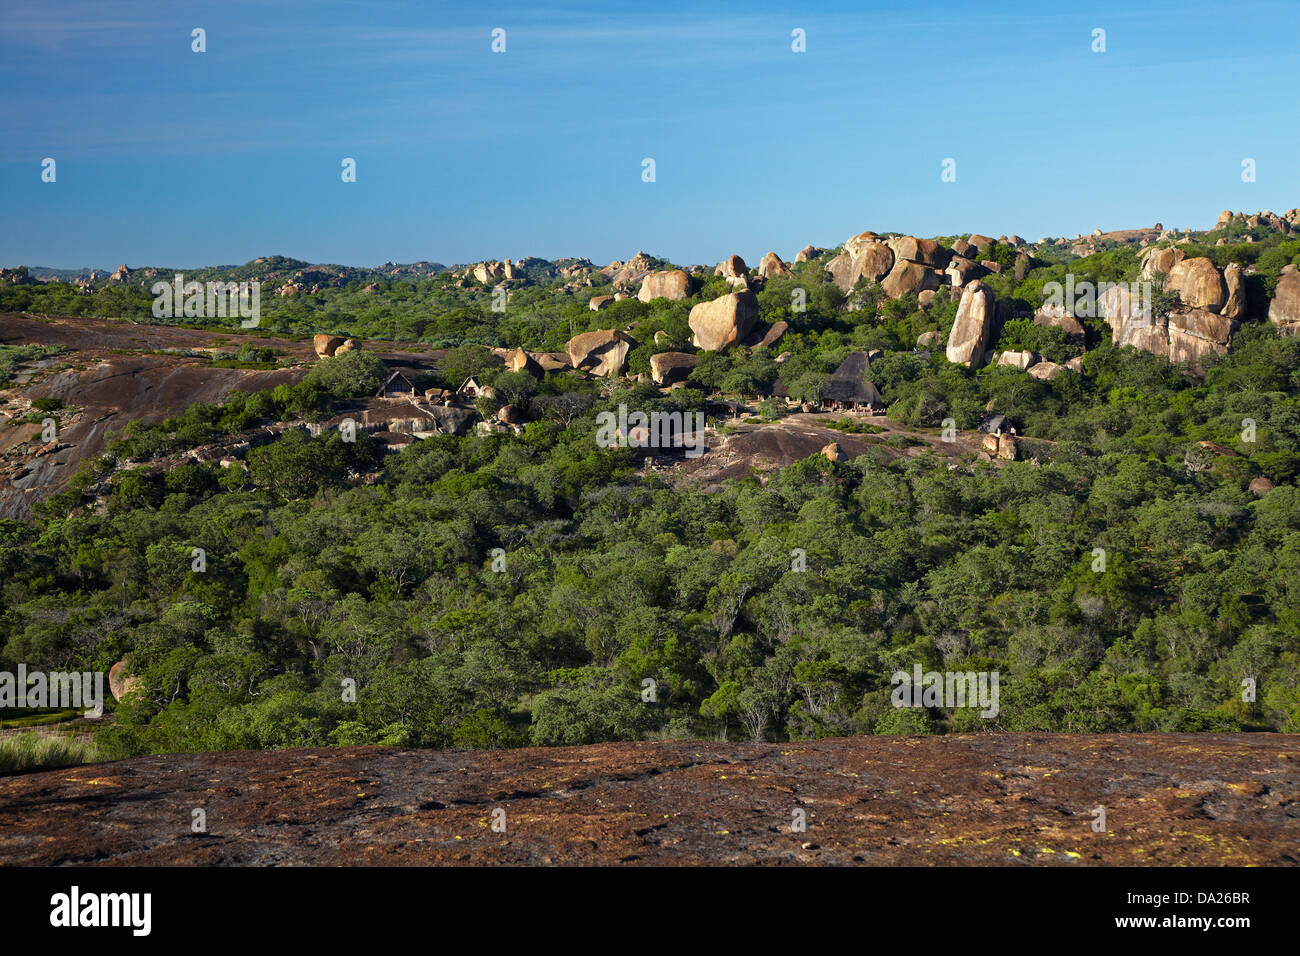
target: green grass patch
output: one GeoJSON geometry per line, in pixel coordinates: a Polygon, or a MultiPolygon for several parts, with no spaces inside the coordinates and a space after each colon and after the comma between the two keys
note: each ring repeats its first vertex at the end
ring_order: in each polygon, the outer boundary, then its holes
{"type": "Polygon", "coordinates": [[[0,729],[11,729],[59,723],[76,718],[80,714],[75,710],[68,709],[56,710],[43,709],[33,713],[25,713],[19,717],[9,717],[0,719],[0,729]]]}
{"type": "Polygon", "coordinates": [[[886,432],[885,428],[870,423],[848,419],[836,419],[823,422],[825,427],[849,434],[880,434],[886,432]]]}
{"type": "Polygon", "coordinates": [[[95,744],[60,735],[49,736],[31,733],[0,739],[0,773],[19,773],[41,769],[76,765],[93,762],[98,758],[95,744]]]}

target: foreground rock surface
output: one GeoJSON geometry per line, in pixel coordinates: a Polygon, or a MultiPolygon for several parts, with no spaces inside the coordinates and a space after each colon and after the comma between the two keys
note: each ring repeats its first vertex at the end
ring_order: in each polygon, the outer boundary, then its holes
{"type": "Polygon", "coordinates": [[[1174,734],[1126,735],[986,734],[939,737],[866,737],[748,746],[695,740],[480,752],[354,748],[168,755],[0,778],[0,857],[10,865],[103,864],[419,865],[478,864],[772,864],[1231,865],[1300,863],[1300,737],[1274,734],[1174,734]],[[206,807],[208,834],[189,832],[194,807],[206,807]],[[493,832],[488,823],[494,808],[505,809],[507,833],[493,832]],[[1092,807],[1106,807],[1107,831],[1092,833],[1092,807]],[[794,808],[807,812],[807,833],[789,831],[794,808]]]}

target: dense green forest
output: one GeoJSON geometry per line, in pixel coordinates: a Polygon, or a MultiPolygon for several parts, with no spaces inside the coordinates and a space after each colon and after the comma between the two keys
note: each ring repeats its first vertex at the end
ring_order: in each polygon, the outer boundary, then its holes
{"type": "MultiPolygon", "coordinates": [[[[1008,730],[1300,729],[1300,426],[1300,343],[1256,328],[1201,383],[1149,356],[1101,347],[1088,385],[1036,382],[1059,439],[1045,461],[950,468],[926,457],[898,461],[885,450],[842,464],[814,456],[767,482],[734,481],[715,493],[680,491],[635,473],[626,450],[596,448],[592,411],[565,426],[539,419],[520,436],[435,437],[382,460],[368,440],[291,436],[249,453],[249,473],[192,463],[156,475],[139,468],[117,475],[106,515],[77,507],[77,489],[57,498],[36,525],[0,522],[4,663],[103,669],[128,652],[147,692],[121,705],[101,753],[368,742],[483,747],[695,734],[775,738],[990,728],[972,711],[891,709],[889,674],[912,666],[1001,672],[1001,714],[991,725],[1008,730]],[[1210,437],[1241,453],[1196,463],[1193,442],[1210,437]],[[1258,500],[1243,486],[1261,470],[1282,480],[1258,500]],[[1240,441],[1244,417],[1259,422],[1254,444],[1240,441]],[[1257,702],[1241,701],[1244,677],[1258,680],[1257,702]],[[191,571],[193,547],[207,552],[206,571],[191,571]],[[657,681],[657,701],[642,701],[643,679],[657,681]],[[1094,572],[1094,548],[1107,550],[1106,571],[1094,572]],[[369,485],[350,477],[374,467],[381,477],[369,485]],[[794,548],[805,549],[807,570],[793,570],[794,548]],[[344,701],[344,679],[356,681],[356,703],[344,701]],[[492,570],[494,548],[504,551],[504,570],[492,570]]],[[[1003,376],[947,367],[920,375],[924,394],[953,405],[999,392],[1003,376]]],[[[313,383],[248,400],[311,406],[313,383]]],[[[640,385],[605,401],[663,402],[657,391],[640,385]]]]}
{"type": "MultiPolygon", "coordinates": [[[[360,743],[486,748],[669,736],[794,739],[843,734],[972,731],[1300,730],[1300,339],[1280,337],[1265,321],[1245,322],[1229,354],[1197,373],[1110,343],[1104,324],[1089,321],[1084,373],[1040,382],[1009,366],[972,371],[912,349],[917,334],[950,327],[957,304],[852,290],[853,312],[812,263],[759,293],[763,320],[790,322],[780,367],[763,348],[705,355],[683,391],[624,381],[607,393],[573,375],[510,373],[475,343],[560,348],[573,331],[638,324],[641,342],[659,330],[681,343],[691,302],[625,301],[593,314],[580,297],[542,287],[517,290],[504,317],[439,277],[413,284],[391,283],[364,309],[358,291],[332,290],[323,302],[275,300],[263,312],[265,331],[334,331],[456,345],[440,367],[445,385],[480,372],[532,418],[522,435],[435,436],[387,456],[364,434],[354,443],[296,432],[248,452],[247,470],[198,463],[157,470],[149,462],[263,421],[323,418],[333,398],[365,393],[380,372],[363,354],[323,361],[303,383],[191,410],[158,426],[132,428],[30,524],[0,520],[0,668],[103,669],[128,654],[145,692],[126,699],[98,740],[101,754],[360,743]],[[895,419],[917,427],[976,427],[989,403],[1039,442],[1036,460],[1004,464],[901,457],[887,443],[847,463],[812,456],[775,475],[693,492],[640,472],[628,450],[597,447],[595,414],[616,407],[691,409],[712,389],[759,396],[779,373],[793,395],[814,396],[848,351],[884,348],[870,369],[895,419]],[[891,673],[922,668],[1001,673],[1001,713],[890,707],[891,673]],[[103,514],[83,495],[100,474],[121,463],[103,514]],[[1246,486],[1263,475],[1277,486],[1260,497],[1246,486]],[[793,288],[807,287],[807,310],[791,310],[793,288]],[[192,548],[205,550],[206,569],[192,571],[192,548]],[[1252,703],[1241,696],[1247,677],[1259,688],[1252,703]]],[[[1039,261],[1024,277],[990,276],[1001,297],[1032,307],[1040,285],[1065,273],[1116,281],[1135,277],[1136,255],[1120,248],[1070,263],[1039,261]]],[[[1300,243],[1200,249],[1256,262],[1252,312],[1300,243]]],[[[1012,319],[999,343],[1065,359],[1082,351],[1051,329],[1012,319]]],[[[63,294],[26,285],[0,292],[0,309],[16,308],[15,297],[63,294]]],[[[692,302],[722,293],[721,279],[696,280],[692,302]]],[[[630,371],[644,371],[655,346],[631,353],[630,371]]]]}

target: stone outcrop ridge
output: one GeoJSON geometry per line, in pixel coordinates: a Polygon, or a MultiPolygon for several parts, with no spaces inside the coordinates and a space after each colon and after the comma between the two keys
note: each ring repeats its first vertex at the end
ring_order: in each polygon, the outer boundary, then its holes
{"type": "Polygon", "coordinates": [[[628,286],[634,284],[642,279],[654,269],[654,259],[642,251],[638,251],[633,258],[625,262],[616,260],[600,270],[600,274],[616,286],[628,286]]]}
{"type": "Polygon", "coordinates": [[[1168,358],[1172,362],[1198,362],[1211,355],[1221,355],[1227,352],[1239,319],[1245,314],[1245,296],[1239,267],[1234,263],[1220,271],[1209,258],[1188,258],[1178,249],[1153,249],[1144,256],[1140,273],[1144,278],[1166,273],[1165,288],[1178,296],[1179,305],[1166,316],[1159,316],[1145,303],[1136,298],[1133,286],[1121,284],[1108,287],[1097,298],[1097,309],[1111,327],[1115,344],[1128,345],[1168,358]]]}

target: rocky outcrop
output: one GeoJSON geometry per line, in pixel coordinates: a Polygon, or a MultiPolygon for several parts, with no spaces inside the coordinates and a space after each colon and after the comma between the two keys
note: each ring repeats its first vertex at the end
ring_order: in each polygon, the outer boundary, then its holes
{"type": "Polygon", "coordinates": [[[648,274],[644,279],[638,294],[638,299],[642,302],[649,302],[657,298],[676,300],[686,299],[690,293],[690,278],[684,270],[678,269],[648,274]]]}
{"type": "Polygon", "coordinates": [[[1187,258],[1186,253],[1181,249],[1174,247],[1167,247],[1161,248],[1151,247],[1141,258],[1140,279],[1150,279],[1157,273],[1169,274],[1177,263],[1187,258]]]}
{"type": "Polygon", "coordinates": [[[963,291],[954,323],[948,337],[946,354],[949,361],[975,368],[981,367],[992,339],[997,310],[996,299],[992,291],[981,282],[977,280],[966,286],[963,291]]]}
{"type": "Polygon", "coordinates": [[[793,274],[783,261],[773,252],[768,252],[762,257],[758,270],[759,276],[763,278],[782,277],[789,277],[793,274]]]}
{"type": "Polygon", "coordinates": [[[589,309],[592,311],[598,311],[612,305],[615,300],[615,296],[609,295],[603,295],[599,296],[593,296],[589,301],[589,309]]]}
{"type": "Polygon", "coordinates": [[[542,367],[534,358],[521,348],[518,348],[508,354],[505,360],[506,368],[512,372],[527,372],[539,377],[542,373],[542,367]]]}
{"type": "Polygon", "coordinates": [[[436,421],[440,430],[446,433],[458,435],[466,435],[473,427],[478,417],[476,411],[472,409],[447,405],[430,405],[422,407],[424,411],[436,421]]]}
{"type": "Polygon", "coordinates": [[[333,357],[347,340],[343,337],[324,334],[318,334],[313,337],[313,347],[318,358],[333,357]]]}
{"type": "MultiPolygon", "coordinates": [[[[1116,344],[1129,345],[1167,358],[1172,362],[1197,362],[1208,356],[1225,354],[1237,325],[1236,319],[1201,308],[1177,310],[1164,317],[1153,315],[1134,299],[1130,285],[1116,285],[1107,289],[1098,297],[1097,308],[1112,329],[1112,339],[1116,344]]],[[[1191,295],[1196,296],[1195,281],[1184,278],[1183,282],[1192,281],[1194,286],[1191,295]]]]}
{"type": "Polygon", "coordinates": [[[987,434],[982,438],[982,448],[989,455],[1002,460],[1013,461],[1017,458],[1017,445],[1014,435],[999,432],[987,434]]]}
{"type": "Polygon", "coordinates": [[[795,263],[801,263],[806,262],[820,255],[823,250],[821,250],[809,244],[797,254],[794,260],[795,263]]]}
{"type": "Polygon", "coordinates": [[[759,312],[757,296],[750,292],[733,292],[712,301],[696,304],[690,312],[689,325],[694,335],[693,345],[697,348],[712,351],[722,351],[742,341],[753,327],[759,312]]]}
{"type": "Polygon", "coordinates": [[[926,349],[941,346],[943,345],[943,336],[937,329],[920,334],[916,342],[917,349],[926,349]]]}
{"type": "Polygon", "coordinates": [[[1268,210],[1261,211],[1252,215],[1242,212],[1225,211],[1221,213],[1213,229],[1221,229],[1235,222],[1251,230],[1259,230],[1264,229],[1286,234],[1293,234],[1295,228],[1300,222],[1300,210],[1292,209],[1279,216],[1268,210]]]}
{"type": "Polygon", "coordinates": [[[784,321],[777,321],[769,326],[766,330],[761,330],[763,335],[757,335],[760,330],[756,330],[751,337],[751,348],[769,348],[779,342],[788,329],[788,324],[784,321]]]}
{"type": "Polygon", "coordinates": [[[1184,306],[1194,309],[1204,309],[1217,313],[1223,308],[1228,298],[1226,286],[1222,275],[1210,259],[1202,257],[1179,260],[1169,271],[1165,288],[1178,294],[1184,306]]]}
{"type": "Polygon", "coordinates": [[[922,263],[898,259],[889,273],[880,283],[882,289],[889,298],[898,298],[909,293],[938,289],[943,283],[941,278],[943,274],[938,270],[922,263]]]}
{"type": "Polygon", "coordinates": [[[1031,351],[1006,351],[1001,354],[997,363],[998,366],[1012,366],[1023,371],[1036,364],[1039,357],[1031,351]]]}
{"type": "Polygon", "coordinates": [[[952,257],[952,250],[945,248],[935,240],[921,239],[911,236],[889,238],[886,243],[898,259],[921,263],[936,268],[945,268],[952,257]]]}
{"type": "Polygon", "coordinates": [[[1257,497],[1261,497],[1269,492],[1275,487],[1274,482],[1263,476],[1252,479],[1248,486],[1248,491],[1257,497]]]}
{"type": "Polygon", "coordinates": [[[837,442],[831,442],[821,449],[821,455],[831,462],[842,462],[847,461],[847,456],[841,447],[837,442]]]}
{"type": "Polygon", "coordinates": [[[116,663],[110,668],[108,676],[109,689],[115,701],[121,701],[127,695],[142,688],[141,678],[129,674],[129,664],[125,659],[116,663]]]}
{"type": "Polygon", "coordinates": [[[1017,254],[1014,265],[1013,272],[1017,281],[1023,281],[1029,271],[1033,266],[1033,259],[1027,254],[1022,252],[1017,254]]]}
{"type": "Polygon", "coordinates": [[[572,368],[570,364],[566,353],[530,353],[531,357],[536,361],[544,373],[568,370],[572,368]]]}
{"type": "Polygon", "coordinates": [[[1109,287],[1098,296],[1096,306],[1098,312],[1112,328],[1112,341],[1118,345],[1127,345],[1163,356],[1168,357],[1168,344],[1167,321],[1159,320],[1146,313],[1141,302],[1134,299],[1130,285],[1121,284],[1109,287]]]}
{"type": "Polygon", "coordinates": [[[1065,369],[1062,365],[1048,361],[1043,361],[1032,365],[1028,369],[1028,374],[1033,378],[1044,381],[1051,381],[1057,378],[1065,369]]]}
{"type": "Polygon", "coordinates": [[[912,236],[892,237],[882,242],[876,233],[867,231],[846,240],[842,252],[825,265],[831,281],[842,291],[847,292],[862,278],[879,285],[890,298],[897,298],[906,294],[938,289],[947,279],[940,270],[952,260],[953,252],[934,240],[920,239],[912,236]]]}
{"type": "Polygon", "coordinates": [[[721,276],[733,285],[747,287],[748,283],[748,268],[743,259],[738,255],[731,255],[716,266],[714,271],[715,275],[721,276]]]}
{"type": "Polygon", "coordinates": [[[1168,336],[1169,342],[1168,357],[1171,362],[1197,362],[1212,354],[1222,355],[1228,351],[1232,334],[1238,326],[1237,322],[1227,317],[1202,309],[1193,309],[1188,312],[1174,312],[1168,316],[1168,336]]]}
{"type": "Polygon", "coordinates": [[[623,370],[628,352],[639,344],[624,332],[616,330],[596,330],[574,336],[566,345],[566,350],[571,366],[575,369],[587,371],[596,376],[610,376],[620,374],[623,370]]]}
{"type": "Polygon", "coordinates": [[[652,271],[654,267],[654,259],[640,250],[634,257],[626,262],[615,260],[601,270],[600,273],[617,286],[624,285],[631,285],[639,281],[652,271]]]}
{"type": "Polygon", "coordinates": [[[844,250],[826,264],[826,271],[835,285],[843,292],[849,292],[861,277],[871,282],[877,282],[888,274],[894,263],[894,254],[885,244],[871,240],[864,240],[859,236],[845,244],[844,250]]]}
{"type": "Polygon", "coordinates": [[[1233,319],[1240,319],[1244,317],[1246,309],[1245,292],[1240,265],[1234,262],[1228,264],[1223,271],[1223,278],[1227,295],[1225,304],[1220,310],[1220,314],[1233,319]]]}
{"type": "Polygon", "coordinates": [[[1269,320],[1278,326],[1279,331],[1284,334],[1300,334],[1300,271],[1293,263],[1283,268],[1273,298],[1270,304],[1268,316],[1269,320]]]}
{"type": "MultiPolygon", "coordinates": [[[[32,276],[26,266],[20,265],[14,268],[0,268],[0,285],[36,285],[40,282],[32,276]]],[[[83,288],[89,287],[89,282],[78,278],[77,285],[83,288]]],[[[94,274],[92,269],[92,279],[94,274]]]]}
{"type": "Polygon", "coordinates": [[[1067,339],[1071,344],[1083,344],[1085,337],[1085,330],[1081,323],[1072,315],[1067,312],[1063,305],[1046,304],[1034,314],[1034,323],[1041,326],[1061,328],[1067,339]]]}
{"type": "Polygon", "coordinates": [[[494,280],[505,278],[505,268],[502,262],[496,261],[478,263],[472,268],[471,273],[480,283],[486,284],[494,280]]]}
{"type": "Polygon", "coordinates": [[[843,292],[849,292],[860,278],[864,277],[873,282],[878,281],[888,273],[893,264],[893,253],[883,243],[871,243],[857,255],[845,249],[826,264],[826,271],[832,282],[843,292]]]}
{"type": "Polygon", "coordinates": [[[959,256],[954,256],[947,266],[944,273],[953,287],[962,288],[969,282],[983,277],[989,273],[984,265],[973,260],[959,256]]]}
{"type": "Polygon", "coordinates": [[[663,386],[671,385],[686,380],[698,362],[697,356],[691,353],[677,352],[666,352],[653,355],[650,359],[651,376],[654,383],[663,386]]]}

